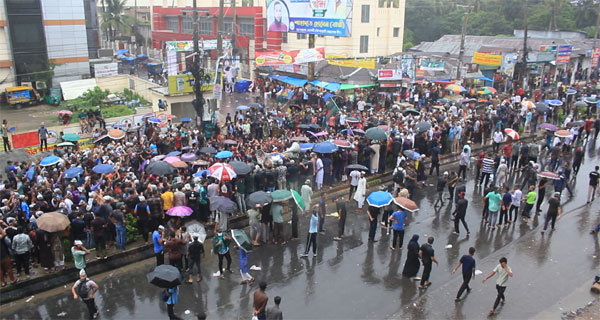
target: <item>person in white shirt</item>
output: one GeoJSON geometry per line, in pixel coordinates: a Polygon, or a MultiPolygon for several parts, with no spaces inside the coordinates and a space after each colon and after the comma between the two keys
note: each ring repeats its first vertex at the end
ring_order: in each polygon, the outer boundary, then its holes
{"type": "Polygon", "coordinates": [[[358,182],[357,188],[354,196],[354,200],[356,200],[358,204],[358,210],[361,211],[363,207],[366,196],[366,182],[367,182],[363,172],[361,172],[361,176],[358,182]]]}
{"type": "Polygon", "coordinates": [[[367,103],[361,100],[357,103],[357,107],[359,111],[364,111],[365,106],[366,104],[367,103]]]}
{"type": "Polygon", "coordinates": [[[504,137],[503,133],[498,129],[494,132],[493,137],[493,151],[496,152],[499,150],[499,146],[502,141],[504,137]]]}
{"type": "Polygon", "coordinates": [[[356,191],[360,177],[360,171],[356,170],[352,170],[349,175],[350,179],[350,184],[348,200],[352,200],[351,199],[352,194],[356,191]]]}

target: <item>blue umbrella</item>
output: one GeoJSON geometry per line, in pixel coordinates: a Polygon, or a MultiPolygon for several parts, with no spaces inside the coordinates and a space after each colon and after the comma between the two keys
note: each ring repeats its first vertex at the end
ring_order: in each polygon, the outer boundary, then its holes
{"type": "Polygon", "coordinates": [[[128,49],[121,49],[114,52],[116,53],[114,54],[118,55],[122,55],[128,52],[128,49]]]}
{"type": "Polygon", "coordinates": [[[368,196],[367,201],[367,203],[371,206],[378,207],[378,208],[386,206],[390,204],[393,200],[393,199],[390,193],[386,191],[375,191],[377,192],[373,192],[368,196]]]}
{"type": "Polygon", "coordinates": [[[334,144],[328,141],[327,141],[316,144],[313,148],[313,151],[317,153],[324,153],[322,154],[332,153],[338,151],[338,147],[334,144]]]}
{"type": "Polygon", "coordinates": [[[577,90],[573,89],[568,89],[566,92],[567,95],[571,95],[577,93],[577,90]]]}
{"type": "Polygon", "coordinates": [[[243,111],[250,109],[251,108],[245,105],[241,105],[237,107],[236,106],[236,110],[243,111]]]}
{"type": "Polygon", "coordinates": [[[194,177],[202,177],[205,172],[207,177],[208,176],[210,175],[210,171],[207,169],[199,171],[194,174],[194,177]]]}
{"type": "Polygon", "coordinates": [[[153,123],[161,123],[161,120],[155,117],[150,117],[149,119],[148,117],[148,122],[153,123]]]}
{"type": "Polygon", "coordinates": [[[49,156],[48,156],[42,159],[40,163],[41,166],[50,166],[58,163],[62,160],[58,157],[53,155],[49,156]]]}
{"type": "Polygon", "coordinates": [[[315,146],[314,145],[313,143],[303,143],[299,145],[301,146],[300,147],[302,151],[306,151],[311,149],[315,146]]]}
{"type": "Polygon", "coordinates": [[[181,120],[181,122],[191,122],[192,120],[192,118],[188,117],[183,117],[181,120]]]}
{"type": "Polygon", "coordinates": [[[215,158],[222,159],[229,158],[233,156],[233,153],[230,151],[224,150],[226,151],[221,151],[216,154],[215,157],[215,158]]]}
{"type": "Polygon", "coordinates": [[[27,177],[29,180],[33,180],[34,172],[34,167],[30,167],[27,172],[27,177]]]}
{"type": "Polygon", "coordinates": [[[173,156],[177,156],[181,155],[181,152],[179,151],[174,151],[169,153],[165,156],[168,157],[173,156]]]}
{"type": "Polygon", "coordinates": [[[85,171],[82,168],[78,167],[73,167],[66,170],[63,175],[64,178],[69,179],[77,177],[85,171]]]}
{"type": "Polygon", "coordinates": [[[111,173],[114,172],[114,168],[112,165],[106,164],[100,164],[93,167],[93,171],[96,173],[103,174],[111,173]]]}
{"type": "Polygon", "coordinates": [[[555,99],[554,100],[550,100],[549,99],[548,104],[554,106],[559,106],[563,105],[563,102],[560,100],[555,99]]]}

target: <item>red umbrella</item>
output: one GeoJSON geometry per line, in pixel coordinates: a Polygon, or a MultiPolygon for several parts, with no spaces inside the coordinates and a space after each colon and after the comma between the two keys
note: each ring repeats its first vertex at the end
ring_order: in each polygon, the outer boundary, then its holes
{"type": "Polygon", "coordinates": [[[562,129],[555,132],[554,135],[562,138],[571,137],[572,135],[570,131],[562,129]]]}
{"type": "Polygon", "coordinates": [[[560,180],[560,176],[557,174],[553,172],[544,171],[546,172],[541,172],[537,173],[538,176],[544,178],[554,180],[560,180]]]}
{"type": "Polygon", "coordinates": [[[236,177],[237,175],[231,165],[222,163],[217,163],[209,167],[210,175],[211,176],[221,181],[229,181],[236,177]]]}
{"type": "Polygon", "coordinates": [[[510,137],[514,140],[519,140],[520,138],[518,132],[512,129],[508,128],[504,129],[504,132],[510,137]]]}
{"type": "Polygon", "coordinates": [[[351,146],[351,145],[348,141],[339,139],[335,139],[337,140],[333,140],[333,144],[334,144],[339,147],[344,148],[350,148],[351,146]]]}
{"type": "Polygon", "coordinates": [[[124,138],[126,133],[123,131],[119,129],[110,129],[112,130],[108,131],[108,137],[114,140],[118,140],[124,138]]]}
{"type": "Polygon", "coordinates": [[[419,209],[418,205],[413,201],[405,197],[397,197],[393,199],[394,203],[406,210],[412,212],[418,211],[419,209]]]}

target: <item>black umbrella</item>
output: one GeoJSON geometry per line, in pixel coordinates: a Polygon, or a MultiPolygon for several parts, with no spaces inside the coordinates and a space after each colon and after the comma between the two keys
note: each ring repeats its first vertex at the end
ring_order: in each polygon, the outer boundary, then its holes
{"type": "Polygon", "coordinates": [[[319,125],[315,124],[310,123],[312,124],[308,124],[308,126],[310,129],[319,130],[321,127],[319,125]]]}
{"type": "Polygon", "coordinates": [[[308,124],[299,124],[297,127],[301,129],[308,129],[310,128],[308,124]]]}
{"type": "Polygon", "coordinates": [[[211,211],[215,211],[217,210],[224,213],[232,213],[237,211],[238,209],[237,204],[230,199],[226,197],[222,196],[215,196],[209,198],[210,208],[211,211]]]}
{"type": "Polygon", "coordinates": [[[247,105],[251,108],[258,109],[262,109],[262,105],[258,103],[251,103],[247,105]]]}
{"type": "Polygon", "coordinates": [[[550,110],[548,106],[543,103],[539,102],[535,104],[536,110],[539,113],[546,113],[550,110]]]}
{"type": "Polygon", "coordinates": [[[581,100],[579,102],[578,100],[575,104],[575,107],[580,108],[586,107],[588,106],[586,102],[581,100]]]}
{"type": "Polygon", "coordinates": [[[179,270],[175,266],[162,264],[164,265],[157,266],[153,271],[148,273],[147,276],[149,283],[161,288],[172,288],[182,283],[182,276],[179,270]]]}
{"type": "Polygon", "coordinates": [[[585,122],[584,120],[578,120],[570,123],[572,124],[570,125],[575,126],[582,126],[586,123],[585,122]]]}
{"type": "Polygon", "coordinates": [[[369,170],[366,166],[358,164],[352,164],[345,167],[349,170],[354,170],[365,171],[369,171],[369,170]]]}
{"type": "Polygon", "coordinates": [[[416,115],[416,116],[420,115],[420,112],[414,109],[408,109],[401,112],[405,115],[410,115],[408,114],[416,115]]]}
{"type": "Polygon", "coordinates": [[[260,207],[267,205],[273,201],[273,200],[270,194],[263,191],[258,191],[251,193],[246,199],[246,203],[249,208],[260,207]]]}
{"type": "Polygon", "coordinates": [[[236,174],[240,175],[244,175],[249,173],[252,171],[252,167],[245,163],[241,161],[232,161],[227,164],[231,165],[236,173],[236,174]]]}
{"type": "Polygon", "coordinates": [[[212,154],[216,154],[217,152],[217,150],[215,148],[211,147],[203,147],[198,151],[201,153],[210,155],[212,154]]]}
{"type": "Polygon", "coordinates": [[[169,163],[162,161],[154,161],[152,162],[146,166],[145,171],[151,174],[156,175],[160,175],[162,176],[175,173],[177,169],[169,163]]]}
{"type": "Polygon", "coordinates": [[[417,123],[414,128],[419,132],[424,132],[430,129],[431,127],[431,123],[427,121],[423,121],[418,123],[417,123]]]}

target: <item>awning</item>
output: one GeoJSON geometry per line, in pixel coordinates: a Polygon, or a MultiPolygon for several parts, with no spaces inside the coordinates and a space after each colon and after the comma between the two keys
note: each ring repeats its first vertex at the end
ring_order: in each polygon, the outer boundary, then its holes
{"type": "Polygon", "coordinates": [[[372,87],[376,86],[376,84],[355,85],[356,84],[341,84],[340,89],[341,90],[350,90],[359,88],[363,88],[372,87]]]}
{"type": "Polygon", "coordinates": [[[269,77],[276,80],[292,85],[299,87],[301,87],[305,85],[308,81],[305,79],[297,78],[272,74],[269,77]]]}
{"type": "Polygon", "coordinates": [[[329,91],[335,92],[339,91],[342,84],[334,82],[329,82],[317,80],[313,80],[315,81],[309,82],[314,85],[325,89],[329,91]]]}

